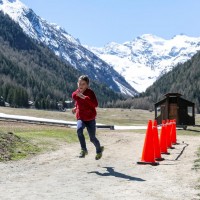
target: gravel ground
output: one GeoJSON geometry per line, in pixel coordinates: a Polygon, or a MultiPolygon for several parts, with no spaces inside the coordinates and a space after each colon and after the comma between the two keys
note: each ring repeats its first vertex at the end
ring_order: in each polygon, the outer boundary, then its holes
{"type": "Polygon", "coordinates": [[[103,133],[97,136],[105,147],[104,155],[102,159],[98,161],[94,160],[95,154],[95,150],[92,144],[88,142],[89,155],[83,159],[78,158],[79,150],[79,144],[66,144],[56,151],[43,154],[27,159],[15,162],[0,163],[0,199],[3,200],[81,200],[105,200],[109,199],[122,200],[131,200],[135,199],[140,200],[196,200],[200,198],[197,195],[198,191],[195,187],[200,176],[198,172],[192,169],[196,155],[195,153],[200,143],[199,137],[189,136],[178,136],[178,140],[181,144],[175,146],[175,149],[169,151],[171,155],[164,155],[165,160],[160,162],[160,166],[138,165],[135,163],[140,160],[144,139],[144,134],[139,134],[131,132],[113,131],[103,133]]]}

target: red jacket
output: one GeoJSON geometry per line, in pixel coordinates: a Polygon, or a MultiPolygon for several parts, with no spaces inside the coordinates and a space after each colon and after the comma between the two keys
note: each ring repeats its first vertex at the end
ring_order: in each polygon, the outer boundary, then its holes
{"type": "Polygon", "coordinates": [[[85,99],[79,98],[81,97],[76,96],[79,91],[78,92],[78,88],[75,92],[72,93],[72,97],[75,101],[76,112],[76,116],[77,120],[89,121],[95,119],[96,115],[96,107],[98,106],[98,102],[96,98],[95,94],[91,89],[87,88],[83,93],[86,97],[85,99]]]}

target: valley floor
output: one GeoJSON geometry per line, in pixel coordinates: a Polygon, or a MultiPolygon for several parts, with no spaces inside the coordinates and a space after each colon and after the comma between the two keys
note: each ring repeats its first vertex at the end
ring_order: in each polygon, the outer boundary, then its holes
{"type": "Polygon", "coordinates": [[[79,144],[77,143],[62,145],[59,150],[46,153],[27,159],[19,161],[15,161],[4,163],[0,163],[0,199],[3,200],[68,200],[107,200],[111,199],[120,200],[131,200],[135,199],[140,200],[181,200],[197,200],[199,191],[195,188],[199,177],[199,173],[192,169],[196,158],[196,152],[199,145],[199,136],[177,136],[180,144],[174,147],[176,148],[170,151],[170,155],[162,156],[166,159],[161,162],[159,166],[137,165],[136,162],[140,160],[144,139],[144,134],[132,133],[134,132],[110,131],[103,132],[97,135],[101,142],[105,147],[105,151],[102,159],[98,161],[94,160],[95,154],[95,150],[91,143],[88,142],[89,155],[84,160],[77,157],[79,153],[79,144]],[[181,153],[184,148],[183,155],[181,153]],[[180,157],[176,159],[180,154],[180,157]]]}

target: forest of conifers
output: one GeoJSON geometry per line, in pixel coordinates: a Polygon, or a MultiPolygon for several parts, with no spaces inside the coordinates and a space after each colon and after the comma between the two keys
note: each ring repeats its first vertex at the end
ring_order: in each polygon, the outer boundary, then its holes
{"type": "MultiPolygon", "coordinates": [[[[43,109],[57,109],[57,102],[71,99],[71,93],[77,88],[77,79],[81,72],[77,71],[71,65],[60,60],[53,52],[43,45],[33,40],[26,35],[19,26],[7,16],[0,12],[0,97],[2,96],[4,100],[14,107],[28,107],[28,101],[32,101],[35,102],[35,107],[43,109]]],[[[91,82],[91,86],[95,92],[99,101],[99,106],[106,106],[107,102],[114,101],[123,97],[102,84],[92,81],[91,82]]]]}

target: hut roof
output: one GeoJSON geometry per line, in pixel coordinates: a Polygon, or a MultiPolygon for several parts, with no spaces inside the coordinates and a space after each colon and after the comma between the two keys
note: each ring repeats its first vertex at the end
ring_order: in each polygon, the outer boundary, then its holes
{"type": "Polygon", "coordinates": [[[186,102],[190,105],[194,105],[194,103],[190,101],[186,100],[188,99],[181,98],[182,94],[178,93],[168,93],[164,95],[164,98],[159,101],[155,103],[155,106],[159,105],[160,104],[161,104],[166,101],[167,98],[174,97],[180,97],[181,100],[186,102]]]}
{"type": "Polygon", "coordinates": [[[170,97],[179,97],[183,95],[179,93],[168,93],[163,96],[170,97]]]}

